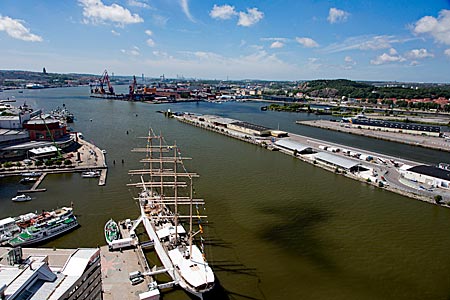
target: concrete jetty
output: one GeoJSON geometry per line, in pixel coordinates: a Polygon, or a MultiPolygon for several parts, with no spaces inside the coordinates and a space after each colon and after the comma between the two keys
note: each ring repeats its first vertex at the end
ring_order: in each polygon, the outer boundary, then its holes
{"type": "Polygon", "coordinates": [[[401,133],[367,129],[353,127],[349,125],[345,126],[345,123],[335,122],[327,120],[314,120],[312,121],[296,121],[296,124],[320,128],[330,130],[358,135],[383,140],[406,144],[425,148],[443,151],[450,152],[450,141],[443,138],[430,136],[416,135],[401,133]]]}
{"type": "Polygon", "coordinates": [[[221,119],[216,116],[201,116],[187,113],[183,115],[174,116],[177,120],[195,126],[212,131],[272,150],[277,150],[324,169],[347,177],[356,180],[412,198],[450,208],[450,190],[436,187],[428,187],[420,183],[405,179],[402,174],[401,166],[413,167],[424,164],[404,159],[333,143],[287,132],[288,137],[260,136],[252,135],[247,128],[242,128],[241,131],[230,129],[236,127],[218,123],[225,122],[232,124],[241,121],[228,119],[221,119]],[[309,150],[304,153],[292,149],[298,147],[309,150]],[[443,201],[436,203],[436,196],[441,196],[443,201]],[[291,144],[287,147],[282,147],[283,143],[291,144]],[[349,164],[349,168],[341,167],[349,164]]]}

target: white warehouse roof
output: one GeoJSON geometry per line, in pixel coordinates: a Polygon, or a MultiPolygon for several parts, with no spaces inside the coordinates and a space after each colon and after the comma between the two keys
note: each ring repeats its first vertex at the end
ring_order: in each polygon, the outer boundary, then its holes
{"type": "Polygon", "coordinates": [[[314,155],[316,159],[327,162],[328,163],[346,169],[350,169],[359,165],[361,163],[345,158],[341,157],[337,155],[334,155],[330,153],[322,152],[320,152],[314,155]]]}
{"type": "Polygon", "coordinates": [[[311,148],[311,147],[297,142],[289,139],[280,139],[282,140],[277,140],[274,144],[277,146],[284,148],[286,148],[293,151],[296,150],[299,152],[305,151],[306,149],[311,148]]]}

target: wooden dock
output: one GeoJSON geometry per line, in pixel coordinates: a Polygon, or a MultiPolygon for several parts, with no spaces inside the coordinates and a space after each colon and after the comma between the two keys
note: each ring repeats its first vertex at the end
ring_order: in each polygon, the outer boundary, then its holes
{"type": "Polygon", "coordinates": [[[99,179],[99,181],[98,185],[100,186],[104,186],[106,182],[107,171],[106,167],[105,169],[102,169],[101,172],[99,179]]]}
{"type": "Polygon", "coordinates": [[[26,190],[19,190],[18,193],[28,193],[39,192],[43,192],[47,190],[45,188],[39,189],[38,188],[38,187],[46,176],[48,174],[45,172],[43,172],[36,182],[35,182],[31,188],[32,189],[26,190]]]}

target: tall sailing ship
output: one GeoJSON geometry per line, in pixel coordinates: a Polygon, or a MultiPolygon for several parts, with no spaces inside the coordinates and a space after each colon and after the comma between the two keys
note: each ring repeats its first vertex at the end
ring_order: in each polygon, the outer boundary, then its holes
{"type": "Polygon", "coordinates": [[[207,217],[199,214],[199,206],[204,204],[203,199],[194,199],[192,181],[197,174],[187,172],[183,162],[186,158],[182,157],[176,145],[168,145],[161,135],[156,135],[151,129],[147,138],[147,146],[143,148],[136,148],[131,151],[146,153],[146,157],[140,161],[145,165],[143,169],[129,171],[130,175],[140,176],[139,182],[128,184],[140,189],[138,199],[141,214],[140,218],[149,237],[153,241],[155,251],[167,272],[176,284],[192,294],[202,298],[203,294],[213,288],[215,280],[214,274],[206,259],[203,243],[203,233],[202,220],[207,217]],[[186,211],[185,215],[181,211],[186,211]]]}

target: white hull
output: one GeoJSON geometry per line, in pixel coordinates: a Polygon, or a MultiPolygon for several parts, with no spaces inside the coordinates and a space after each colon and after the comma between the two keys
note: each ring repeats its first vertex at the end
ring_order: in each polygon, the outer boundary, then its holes
{"type": "Polygon", "coordinates": [[[20,243],[17,243],[10,246],[27,246],[29,245],[41,243],[48,240],[52,239],[69,231],[79,226],[79,225],[75,218],[75,222],[74,222],[67,224],[60,225],[54,228],[46,229],[42,229],[40,232],[33,234],[32,238],[26,240],[20,243]]]}

